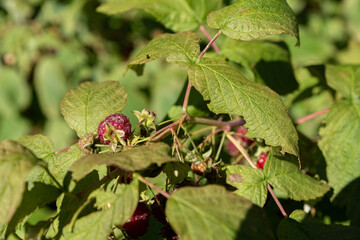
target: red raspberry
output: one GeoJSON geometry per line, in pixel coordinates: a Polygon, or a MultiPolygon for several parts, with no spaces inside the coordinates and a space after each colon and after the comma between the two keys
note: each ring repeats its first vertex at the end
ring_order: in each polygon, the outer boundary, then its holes
{"type": "Polygon", "coordinates": [[[263,169],[265,163],[268,156],[268,154],[266,153],[262,152],[258,160],[256,166],[258,167],[256,168],[263,169]]]}
{"type": "Polygon", "coordinates": [[[124,132],[124,135],[120,137],[125,141],[127,140],[131,133],[131,125],[129,119],[123,114],[119,113],[115,113],[107,117],[99,124],[98,129],[98,135],[100,142],[109,145],[111,141],[111,137],[116,130],[120,130],[124,132]],[[109,129],[109,128],[106,123],[110,124],[113,128],[114,129],[109,129]]]}
{"type": "MultiPolygon", "coordinates": [[[[253,141],[250,139],[246,137],[238,135],[234,135],[234,138],[240,143],[242,147],[246,149],[250,146],[253,141]]],[[[227,144],[227,149],[230,155],[234,157],[235,157],[239,155],[239,151],[231,141],[228,141],[227,144]]],[[[242,126],[239,126],[236,132],[240,134],[244,135],[247,133],[248,129],[242,126]]]]}
{"type": "Polygon", "coordinates": [[[145,203],[139,202],[136,209],[131,218],[131,219],[124,224],[122,226],[124,230],[130,237],[135,238],[144,235],[147,231],[149,225],[150,217],[150,213],[145,203]]]}

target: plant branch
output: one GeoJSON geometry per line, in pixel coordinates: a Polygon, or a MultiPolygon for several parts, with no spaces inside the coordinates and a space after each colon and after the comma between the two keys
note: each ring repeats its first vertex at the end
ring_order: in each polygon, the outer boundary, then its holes
{"type": "MultiPolygon", "coordinates": [[[[191,88],[192,86],[190,81],[189,80],[188,84],[184,99],[183,106],[183,112],[186,113],[189,99],[191,88]]],[[[198,57],[200,59],[205,54],[209,47],[213,45],[215,40],[220,36],[221,32],[221,30],[219,30],[217,34],[214,36],[203,50],[198,57]]]]}
{"type": "MultiPolygon", "coordinates": [[[[211,41],[211,37],[203,25],[200,25],[200,29],[205,36],[209,41],[211,41]]],[[[212,44],[212,46],[213,48],[216,53],[220,54],[220,51],[218,47],[215,42],[212,44]]]]}
{"type": "Polygon", "coordinates": [[[253,161],[252,161],[250,157],[247,153],[245,149],[241,146],[238,140],[236,140],[233,136],[232,137],[228,131],[226,135],[226,136],[234,145],[241,153],[245,158],[251,167],[256,168],[257,168],[253,161]]]}
{"type": "Polygon", "coordinates": [[[221,30],[219,30],[215,36],[214,36],[203,50],[198,57],[199,58],[203,57],[203,56],[206,52],[210,46],[212,46],[215,40],[220,36],[221,32],[221,30]]]}
{"type": "Polygon", "coordinates": [[[155,189],[156,190],[165,197],[168,198],[170,198],[170,194],[166,192],[157,186],[147,180],[143,177],[139,175],[138,177],[139,181],[143,182],[145,184],[150,187],[155,189]]]}
{"type": "MultiPolygon", "coordinates": [[[[253,161],[252,161],[250,157],[245,150],[234,137],[233,137],[228,133],[227,132],[226,136],[235,146],[242,154],[248,162],[253,168],[257,168],[253,161]]],[[[287,217],[287,214],[284,209],[280,202],[274,193],[270,185],[268,183],[267,185],[268,191],[269,191],[272,197],[276,203],[281,212],[284,217],[287,217]]]]}
{"type": "Polygon", "coordinates": [[[329,108],[325,108],[327,109],[324,109],[320,111],[310,114],[301,118],[297,120],[296,119],[296,124],[301,124],[314,118],[327,113],[329,110],[329,108]]]}
{"type": "Polygon", "coordinates": [[[281,212],[284,217],[287,217],[288,216],[280,202],[274,193],[273,190],[269,184],[267,184],[267,188],[274,200],[281,212]]]}
{"type": "Polygon", "coordinates": [[[69,146],[67,147],[56,152],[55,151],[55,155],[56,155],[67,150],[71,148],[71,146],[69,146]]]}
{"type": "Polygon", "coordinates": [[[247,122],[243,119],[228,121],[229,122],[223,121],[210,119],[204,118],[187,116],[187,122],[191,124],[194,123],[198,124],[209,125],[224,128],[230,128],[229,130],[229,132],[231,128],[243,125],[247,122]]]}

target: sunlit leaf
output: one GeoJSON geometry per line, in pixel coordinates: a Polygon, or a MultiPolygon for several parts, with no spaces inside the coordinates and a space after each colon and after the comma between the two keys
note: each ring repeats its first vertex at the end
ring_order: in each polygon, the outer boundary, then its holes
{"type": "Polygon", "coordinates": [[[360,177],[360,143],[359,139],[360,131],[360,104],[357,99],[356,103],[348,100],[342,100],[333,105],[327,115],[326,122],[326,126],[320,130],[320,136],[322,137],[319,143],[319,146],[324,156],[327,165],[326,170],[329,184],[334,190],[334,198],[347,184],[360,177]]]}
{"type": "Polygon", "coordinates": [[[138,65],[146,63],[154,60],[161,57],[166,57],[167,62],[178,64],[182,66],[188,66],[192,64],[197,58],[200,53],[200,48],[198,43],[199,39],[195,33],[189,32],[183,32],[175,34],[164,34],[159,36],[155,38],[146,45],[140,52],[127,66],[134,69],[134,65],[138,65]]]}
{"type": "Polygon", "coordinates": [[[287,110],[280,97],[280,96],[267,87],[247,80],[231,66],[221,59],[212,59],[202,58],[200,61],[189,68],[189,79],[192,84],[203,96],[206,101],[211,101],[208,105],[209,109],[218,114],[223,113],[239,115],[243,116],[246,121],[246,127],[249,129],[247,135],[251,138],[261,138],[265,140],[266,144],[273,146],[282,146],[282,152],[287,152],[298,156],[298,137],[294,126],[288,115],[287,110]]]}
{"type": "Polygon", "coordinates": [[[228,184],[238,188],[233,192],[249,200],[253,203],[261,207],[263,207],[267,198],[267,184],[266,179],[261,169],[255,169],[249,166],[243,165],[232,165],[226,167],[226,173],[227,177],[226,180],[228,184]]]}
{"type": "Polygon", "coordinates": [[[61,111],[70,127],[74,129],[79,137],[83,136],[84,134],[96,131],[99,124],[106,116],[119,112],[123,109],[126,103],[127,94],[125,92],[124,88],[120,86],[118,82],[114,81],[109,81],[100,83],[90,82],[85,82],[75,89],[69,90],[61,103],[61,111]]]}
{"type": "Polygon", "coordinates": [[[268,222],[261,209],[253,205],[247,200],[227,191],[223,187],[214,185],[209,185],[205,187],[184,187],[173,193],[167,201],[165,212],[170,224],[177,234],[181,236],[181,239],[188,240],[212,240],[221,239],[225,240],[242,239],[275,239],[268,222]]]}
{"type": "Polygon", "coordinates": [[[264,166],[264,174],[268,182],[273,186],[279,190],[287,194],[290,198],[298,201],[302,200],[306,200],[315,199],[322,196],[331,189],[327,184],[326,184],[311,177],[301,172],[298,167],[298,162],[296,158],[292,156],[288,155],[284,155],[280,154],[277,150],[273,149],[270,153],[268,157],[264,166]]]}
{"type": "Polygon", "coordinates": [[[360,66],[358,65],[338,66],[340,65],[326,65],[326,75],[327,83],[336,91],[342,94],[345,98],[356,101],[360,96],[360,66]]]}
{"type": "Polygon", "coordinates": [[[174,0],[170,1],[164,0],[134,0],[130,1],[124,0],[108,0],[96,9],[100,12],[111,15],[125,12],[132,9],[142,9],[150,14],[166,27],[176,32],[194,30],[201,24],[205,22],[206,17],[209,12],[221,6],[222,0],[174,0]]]}
{"type": "Polygon", "coordinates": [[[269,35],[285,33],[297,38],[299,43],[299,33],[295,15],[285,0],[255,0],[253,1],[238,1],[235,3],[219,10],[210,13],[207,18],[208,25],[213,28],[219,29],[226,35],[233,39],[246,40],[250,40],[255,39],[269,35]]]}
{"type": "Polygon", "coordinates": [[[163,163],[177,161],[169,155],[170,148],[167,144],[163,143],[156,143],[154,144],[144,145],[137,147],[128,148],[122,151],[122,152],[106,154],[92,154],[86,155],[82,157],[73,164],[70,169],[73,173],[73,178],[78,179],[90,172],[94,169],[96,169],[98,165],[118,166],[120,168],[126,171],[136,171],[145,169],[152,164],[162,165],[163,163]]]}
{"type": "Polygon", "coordinates": [[[22,196],[25,189],[25,179],[27,174],[36,163],[37,161],[33,154],[29,151],[24,148],[20,145],[13,141],[5,140],[0,143],[0,170],[1,174],[0,183],[0,206],[4,206],[0,208],[0,226],[5,223],[6,223],[11,219],[22,199],[22,196]]]}

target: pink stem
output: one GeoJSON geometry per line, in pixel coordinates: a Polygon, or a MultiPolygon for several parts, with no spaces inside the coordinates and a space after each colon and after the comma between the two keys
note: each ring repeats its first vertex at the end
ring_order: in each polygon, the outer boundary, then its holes
{"type": "MultiPolygon", "coordinates": [[[[203,27],[201,24],[200,29],[208,40],[211,41],[211,37],[207,31],[204,26],[203,27]]],[[[220,51],[218,47],[215,42],[212,44],[212,46],[213,48],[216,53],[220,54],[220,51]]]]}
{"type": "Polygon", "coordinates": [[[269,184],[267,184],[267,188],[274,200],[281,212],[284,217],[287,217],[288,216],[280,202],[274,193],[273,190],[269,184]]]}
{"type": "Polygon", "coordinates": [[[312,119],[328,112],[329,110],[329,108],[325,108],[327,109],[324,109],[320,111],[310,114],[301,118],[297,120],[296,119],[296,124],[301,124],[312,119]]]}
{"type": "Polygon", "coordinates": [[[147,180],[141,176],[139,176],[138,179],[142,182],[149,186],[150,187],[154,188],[155,189],[161,194],[165,197],[168,198],[170,198],[170,194],[166,192],[157,186],[147,180]]]}
{"type": "Polygon", "coordinates": [[[212,46],[215,40],[220,36],[221,32],[221,30],[219,30],[215,36],[214,36],[203,50],[198,57],[199,58],[203,57],[203,56],[206,52],[210,46],[212,46]]]}
{"type": "Polygon", "coordinates": [[[71,148],[71,146],[69,146],[67,147],[56,152],[55,151],[55,155],[56,155],[67,150],[71,148]]]}

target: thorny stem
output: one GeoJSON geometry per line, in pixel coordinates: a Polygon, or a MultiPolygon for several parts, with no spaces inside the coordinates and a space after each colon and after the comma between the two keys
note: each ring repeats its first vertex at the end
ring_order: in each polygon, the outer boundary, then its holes
{"type": "Polygon", "coordinates": [[[320,111],[310,114],[301,118],[297,120],[296,119],[296,124],[301,124],[307,121],[319,116],[328,112],[329,110],[329,108],[325,108],[327,109],[324,109],[320,111]]]}
{"type": "Polygon", "coordinates": [[[147,180],[143,177],[142,176],[138,176],[139,181],[143,182],[145,184],[150,187],[154,188],[156,190],[165,197],[168,198],[170,198],[170,194],[166,192],[157,186],[147,180]]]}
{"type": "MultiPolygon", "coordinates": [[[[227,132],[226,136],[235,146],[242,154],[251,166],[251,167],[256,168],[257,168],[253,161],[252,161],[250,157],[245,150],[240,144],[237,140],[228,133],[227,132]]],[[[287,214],[284,209],[280,202],[274,193],[270,185],[268,184],[267,183],[267,187],[270,193],[274,200],[281,212],[284,217],[287,217],[287,214]]]]}
{"type": "Polygon", "coordinates": [[[273,191],[273,190],[269,184],[267,184],[267,188],[274,200],[281,212],[284,217],[287,217],[288,216],[279,200],[278,199],[273,191]]]}
{"type": "MultiPolygon", "coordinates": [[[[190,93],[192,85],[191,84],[189,80],[183,104],[183,112],[185,113],[187,109],[190,93]]],[[[213,45],[214,41],[220,36],[221,32],[221,30],[219,30],[217,34],[214,36],[203,50],[198,57],[200,59],[205,54],[209,47],[213,45]]]]}
{"type": "MultiPolygon", "coordinates": [[[[205,36],[209,41],[211,41],[211,37],[203,25],[200,25],[200,29],[205,36]]],[[[213,48],[216,53],[220,54],[220,51],[218,47],[215,42],[212,44],[212,46],[213,48]]]]}

